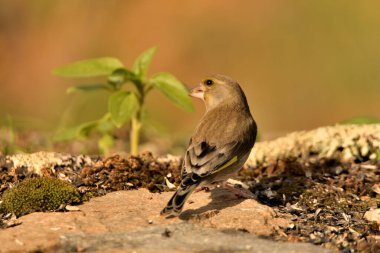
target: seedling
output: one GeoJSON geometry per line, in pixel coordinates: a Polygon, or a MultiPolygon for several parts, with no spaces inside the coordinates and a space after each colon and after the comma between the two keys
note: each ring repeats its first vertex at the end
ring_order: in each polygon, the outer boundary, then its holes
{"type": "Polygon", "coordinates": [[[109,57],[90,59],[76,62],[58,68],[54,70],[54,74],[61,76],[74,78],[83,77],[91,77],[106,76],[107,78],[104,83],[73,86],[67,89],[67,93],[82,92],[89,92],[105,90],[109,92],[108,103],[108,109],[104,116],[97,120],[84,123],[76,127],[67,130],[58,136],[59,140],[88,137],[92,132],[99,132],[102,136],[98,142],[99,148],[105,153],[115,144],[111,133],[114,128],[121,128],[130,122],[131,126],[130,135],[130,145],[131,154],[137,155],[138,151],[140,131],[142,127],[142,115],[147,94],[153,89],[156,89],[163,93],[169,100],[179,107],[187,111],[192,111],[193,107],[192,102],[185,87],[176,77],[169,73],[163,72],[153,74],[149,79],[147,75],[148,68],[156,51],[156,48],[150,48],[141,54],[135,61],[131,69],[127,69],[119,59],[109,57]]]}

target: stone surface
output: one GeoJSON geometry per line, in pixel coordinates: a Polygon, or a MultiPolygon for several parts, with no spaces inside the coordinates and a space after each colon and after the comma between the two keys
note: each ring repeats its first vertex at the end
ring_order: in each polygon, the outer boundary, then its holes
{"type": "Polygon", "coordinates": [[[81,251],[90,252],[153,252],[157,250],[165,252],[257,252],[296,252],[315,252],[324,250],[316,246],[300,244],[281,243],[262,239],[258,239],[257,235],[266,236],[271,234],[280,226],[287,226],[289,220],[285,217],[280,217],[269,207],[262,205],[251,199],[239,199],[224,189],[215,189],[211,193],[201,192],[194,193],[181,216],[177,218],[165,219],[158,214],[173,193],[154,194],[144,189],[134,191],[120,191],[111,193],[102,197],[94,198],[79,207],[80,211],[70,212],[44,213],[35,213],[18,218],[22,225],[0,230],[0,252],[22,252],[39,250],[43,252],[77,252],[81,251]]]}
{"type": "Polygon", "coordinates": [[[84,165],[93,165],[93,160],[88,156],[83,155],[75,156],[53,152],[46,152],[42,151],[30,154],[26,154],[22,153],[9,156],[7,155],[5,159],[13,163],[13,167],[18,168],[27,168],[29,172],[33,172],[37,174],[42,175],[43,173],[42,169],[47,169],[54,170],[54,168],[59,166],[64,167],[70,167],[76,170],[80,170],[84,165]]]}
{"type": "Polygon", "coordinates": [[[71,234],[62,238],[56,246],[46,251],[62,253],[67,252],[126,252],[126,248],[131,252],[137,252],[141,253],[150,252],[247,252],[290,253],[322,253],[328,251],[312,245],[303,243],[296,244],[276,242],[264,239],[239,231],[223,231],[207,228],[198,227],[191,224],[179,223],[175,224],[153,226],[129,232],[121,233],[106,233],[86,235],[82,234],[71,234]]]}
{"type": "Polygon", "coordinates": [[[338,125],[321,127],[308,131],[303,131],[293,132],[271,141],[265,141],[256,143],[247,162],[250,167],[266,167],[275,164],[280,160],[296,160],[306,162],[318,161],[320,159],[336,159],[342,162],[351,162],[356,159],[363,160],[374,160],[379,159],[380,143],[380,124],[364,124],[362,125],[338,125]]]}
{"type": "Polygon", "coordinates": [[[364,215],[364,219],[368,220],[369,221],[373,221],[377,223],[380,229],[380,209],[375,209],[367,211],[364,215]]]}

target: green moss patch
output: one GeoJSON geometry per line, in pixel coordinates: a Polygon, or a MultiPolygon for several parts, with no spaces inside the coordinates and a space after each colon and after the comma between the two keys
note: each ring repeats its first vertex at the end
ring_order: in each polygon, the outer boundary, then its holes
{"type": "Polygon", "coordinates": [[[61,180],[56,178],[32,178],[24,181],[14,187],[9,189],[4,192],[1,205],[3,209],[10,213],[14,213],[18,216],[38,211],[54,211],[59,209],[62,205],[77,204],[82,203],[82,198],[78,190],[67,182],[61,180]]]}

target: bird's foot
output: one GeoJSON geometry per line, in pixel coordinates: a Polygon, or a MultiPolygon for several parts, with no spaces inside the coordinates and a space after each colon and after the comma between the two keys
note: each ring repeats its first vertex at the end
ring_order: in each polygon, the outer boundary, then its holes
{"type": "Polygon", "coordinates": [[[195,194],[197,192],[199,192],[203,190],[206,192],[209,192],[210,190],[210,188],[205,186],[201,186],[203,187],[198,187],[194,190],[195,194]]]}
{"type": "Polygon", "coordinates": [[[223,187],[231,192],[236,196],[240,198],[251,199],[257,199],[257,196],[250,191],[248,186],[242,182],[230,179],[223,184],[223,187]]]}

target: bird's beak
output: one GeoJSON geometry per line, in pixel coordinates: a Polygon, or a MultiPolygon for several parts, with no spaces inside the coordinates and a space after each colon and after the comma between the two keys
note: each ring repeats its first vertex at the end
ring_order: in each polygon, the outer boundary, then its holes
{"type": "Polygon", "coordinates": [[[203,100],[204,98],[204,91],[205,91],[203,86],[201,85],[200,85],[196,87],[192,89],[191,88],[189,95],[193,97],[198,98],[203,100]]]}

